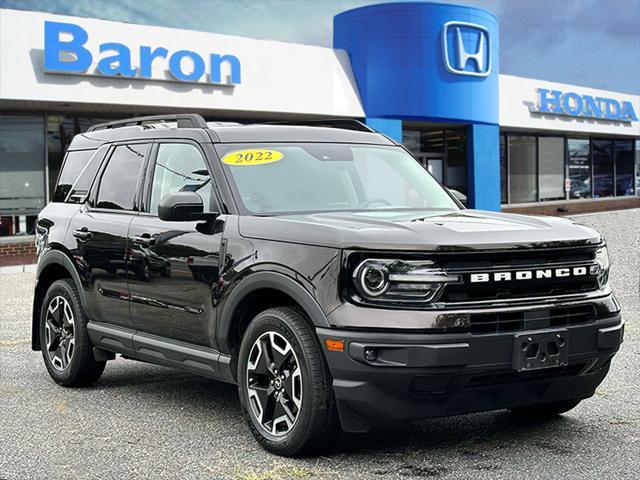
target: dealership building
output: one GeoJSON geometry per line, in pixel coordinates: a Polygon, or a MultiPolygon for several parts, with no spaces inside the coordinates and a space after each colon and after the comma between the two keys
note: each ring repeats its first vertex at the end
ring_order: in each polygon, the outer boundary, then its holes
{"type": "Polygon", "coordinates": [[[101,121],[149,114],[198,112],[208,120],[247,122],[342,118],[354,118],[403,143],[440,182],[467,195],[470,207],[489,210],[530,208],[534,211],[601,209],[640,206],[640,96],[500,73],[499,50],[510,45],[500,44],[498,17],[484,9],[426,2],[369,5],[342,13],[334,17],[333,48],[26,11],[0,9],[0,238],[0,254],[33,232],[34,218],[49,200],[70,138],[101,121]]]}

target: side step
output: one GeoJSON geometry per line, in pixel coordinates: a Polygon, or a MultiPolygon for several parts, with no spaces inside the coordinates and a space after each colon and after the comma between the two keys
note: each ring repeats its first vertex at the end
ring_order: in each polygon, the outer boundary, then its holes
{"type": "Polygon", "coordinates": [[[107,324],[96,322],[88,322],[87,327],[90,339],[95,346],[94,354],[98,360],[98,351],[103,351],[107,355],[117,353],[136,359],[151,363],[180,369],[195,374],[231,383],[236,383],[231,370],[231,357],[223,354],[213,349],[161,337],[107,324]]]}

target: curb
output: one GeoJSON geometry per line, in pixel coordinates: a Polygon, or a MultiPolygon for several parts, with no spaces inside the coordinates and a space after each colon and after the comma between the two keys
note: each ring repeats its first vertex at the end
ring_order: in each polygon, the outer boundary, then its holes
{"type": "Polygon", "coordinates": [[[5,274],[25,273],[29,273],[36,272],[37,264],[30,264],[28,265],[2,266],[0,266],[0,275],[5,274]]]}

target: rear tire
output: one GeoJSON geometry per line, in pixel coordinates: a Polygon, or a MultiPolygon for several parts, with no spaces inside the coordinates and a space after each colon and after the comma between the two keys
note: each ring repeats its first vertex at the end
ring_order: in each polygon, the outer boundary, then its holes
{"type": "Polygon", "coordinates": [[[582,400],[565,400],[567,401],[562,401],[524,407],[516,408],[510,410],[513,415],[522,418],[538,420],[553,418],[566,412],[576,407],[582,400]]]}
{"type": "Polygon", "coordinates": [[[87,318],[82,308],[79,295],[73,282],[68,279],[62,279],[54,282],[47,291],[42,302],[40,314],[40,334],[42,353],[45,365],[52,379],[62,386],[71,387],[86,386],[95,383],[103,373],[107,362],[97,362],[93,354],[93,348],[87,332],[87,318]]]}
{"type": "Polygon", "coordinates": [[[315,453],[330,446],[340,430],[332,383],[332,379],[314,330],[298,310],[286,307],[279,307],[266,310],[257,315],[247,328],[241,344],[238,365],[238,389],[243,412],[248,425],[256,440],[269,452],[285,456],[296,456],[315,453]]]}

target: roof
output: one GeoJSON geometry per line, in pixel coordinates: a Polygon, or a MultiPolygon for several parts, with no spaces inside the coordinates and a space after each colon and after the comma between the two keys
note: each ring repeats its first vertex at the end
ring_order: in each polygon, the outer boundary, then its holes
{"type": "Polygon", "coordinates": [[[348,119],[328,120],[303,122],[269,124],[250,124],[246,125],[206,122],[198,114],[179,114],[181,115],[130,118],[93,126],[88,132],[75,136],[69,148],[71,150],[95,149],[106,143],[126,141],[149,140],[168,138],[187,138],[204,143],[283,143],[287,142],[304,143],[349,143],[387,145],[395,145],[394,141],[385,136],[374,131],[360,122],[348,119]]]}
{"type": "Polygon", "coordinates": [[[254,125],[228,126],[220,126],[213,129],[218,137],[221,143],[248,143],[271,142],[285,142],[308,143],[314,142],[329,143],[353,143],[391,145],[395,144],[386,137],[373,131],[360,131],[343,128],[329,128],[322,126],[280,125],[258,124],[254,125]]]}

